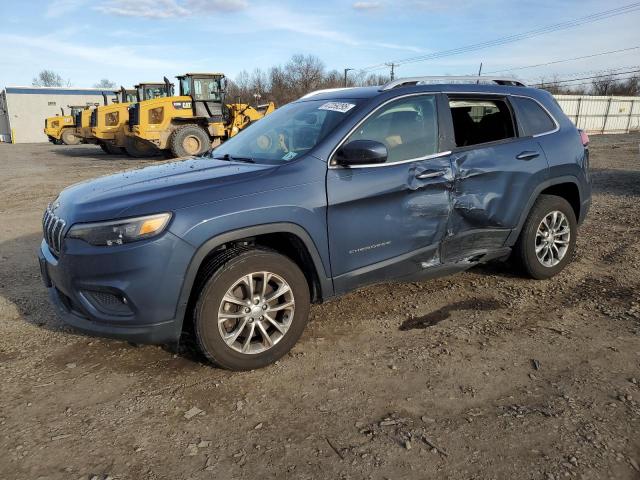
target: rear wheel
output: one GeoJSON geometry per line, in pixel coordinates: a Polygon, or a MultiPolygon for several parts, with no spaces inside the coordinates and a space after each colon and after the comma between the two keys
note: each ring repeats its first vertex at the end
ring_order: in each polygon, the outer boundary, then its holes
{"type": "Polygon", "coordinates": [[[125,143],[125,150],[127,154],[133,157],[138,158],[147,157],[151,157],[159,155],[159,150],[152,145],[141,140],[135,137],[127,137],[125,143]]]}
{"type": "Polygon", "coordinates": [[[108,153],[114,155],[121,155],[125,153],[126,153],[123,147],[119,147],[109,142],[104,142],[103,145],[104,145],[103,149],[108,153]]]}
{"type": "Polygon", "coordinates": [[[62,130],[61,137],[62,142],[66,145],[77,145],[81,143],[81,138],[75,135],[72,129],[67,128],[62,130]]]}
{"type": "Polygon", "coordinates": [[[278,360],[290,350],[300,337],[308,320],[310,298],[308,285],[304,275],[295,263],[288,258],[273,251],[260,249],[232,250],[223,253],[208,266],[209,276],[202,284],[194,311],[194,331],[199,348],[210,361],[223,368],[234,370],[248,370],[263,367],[278,360]]]}
{"type": "Polygon", "coordinates": [[[210,149],[211,141],[208,134],[204,129],[197,125],[185,125],[176,129],[171,135],[169,142],[169,147],[174,156],[179,157],[200,155],[210,149]]]}
{"type": "Polygon", "coordinates": [[[572,260],[575,250],[577,231],[577,223],[575,213],[571,206],[564,198],[550,195],[541,195],[536,201],[526,220],[514,250],[514,258],[520,265],[526,274],[536,279],[547,279],[557,274],[572,260]]]}

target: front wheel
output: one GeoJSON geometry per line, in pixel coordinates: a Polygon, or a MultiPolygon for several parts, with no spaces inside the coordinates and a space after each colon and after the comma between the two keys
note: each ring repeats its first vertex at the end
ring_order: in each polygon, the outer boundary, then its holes
{"type": "Polygon", "coordinates": [[[528,276],[537,279],[547,279],[559,273],[572,260],[575,250],[577,231],[577,223],[575,213],[572,207],[564,198],[551,195],[541,195],[536,201],[525,222],[514,250],[514,257],[528,276]]]}
{"type": "Polygon", "coordinates": [[[196,156],[206,152],[211,147],[211,141],[207,132],[203,130],[200,126],[188,124],[177,128],[171,135],[169,141],[169,148],[175,157],[196,156]]]}
{"type": "Polygon", "coordinates": [[[238,250],[231,249],[213,260],[206,270],[211,274],[202,284],[194,310],[194,327],[196,339],[200,349],[209,360],[220,367],[232,370],[249,370],[263,367],[276,361],[288,352],[300,337],[308,321],[310,299],[309,288],[305,277],[297,265],[288,258],[270,250],[260,249],[238,250]]]}

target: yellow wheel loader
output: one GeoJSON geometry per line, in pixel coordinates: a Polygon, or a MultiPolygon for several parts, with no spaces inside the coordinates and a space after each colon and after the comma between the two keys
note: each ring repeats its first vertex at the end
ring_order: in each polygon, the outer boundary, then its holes
{"type": "Polygon", "coordinates": [[[48,117],[45,121],[45,125],[44,132],[47,136],[50,142],[56,145],[64,144],[67,145],[76,145],[80,143],[80,138],[75,136],[75,120],[76,114],[84,109],[84,106],[67,106],[70,110],[70,115],[64,115],[64,110],[61,106],[61,115],[57,115],[53,117],[48,117]]]}
{"type": "Polygon", "coordinates": [[[164,152],[168,156],[178,157],[202,154],[215,145],[235,135],[241,130],[275,110],[274,102],[256,107],[239,103],[225,103],[226,78],[222,73],[191,73],[178,77],[180,88],[179,97],[159,98],[140,104],[133,132],[139,140],[164,152]]]}
{"type": "Polygon", "coordinates": [[[125,141],[126,139],[125,130],[128,120],[128,108],[132,103],[137,101],[137,90],[121,88],[119,91],[114,91],[116,102],[111,104],[97,107],[96,112],[95,123],[92,127],[92,134],[100,146],[106,153],[113,154],[121,154],[125,153],[125,141]]]}
{"type": "Polygon", "coordinates": [[[127,123],[124,128],[124,147],[128,155],[135,157],[155,156],[161,153],[154,145],[139,139],[138,134],[140,126],[140,112],[146,109],[145,105],[172,96],[174,90],[174,86],[165,76],[164,83],[141,83],[135,86],[136,92],[137,102],[129,105],[127,112],[127,123]]]}

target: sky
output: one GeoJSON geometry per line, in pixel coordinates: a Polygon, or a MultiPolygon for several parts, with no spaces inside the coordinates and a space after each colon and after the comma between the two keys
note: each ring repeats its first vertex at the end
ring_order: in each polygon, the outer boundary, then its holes
{"type": "MultiPolygon", "coordinates": [[[[141,81],[155,81],[185,73],[221,71],[233,79],[241,71],[283,64],[295,53],[312,54],[320,58],[328,69],[362,68],[492,40],[630,4],[631,0],[603,2],[599,0],[480,1],[468,0],[343,0],[306,1],[242,0],[80,0],[18,1],[0,0],[0,87],[30,84],[41,69],[54,70],[76,87],[90,87],[105,77],[119,85],[130,86],[141,81]]],[[[396,70],[396,77],[419,75],[476,74],[481,61],[485,73],[632,47],[640,45],[640,9],[619,16],[507,44],[437,59],[400,65],[396,70]]],[[[640,69],[640,49],[511,72],[531,84],[543,77],[575,78],[599,70],[627,67],[640,69]]],[[[387,73],[385,67],[374,73],[387,73]]]]}

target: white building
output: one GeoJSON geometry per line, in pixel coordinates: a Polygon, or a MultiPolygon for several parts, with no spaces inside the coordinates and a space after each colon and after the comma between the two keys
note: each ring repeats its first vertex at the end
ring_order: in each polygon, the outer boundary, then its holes
{"type": "Polygon", "coordinates": [[[65,114],[69,114],[68,105],[103,104],[102,94],[103,90],[110,98],[114,95],[111,90],[78,88],[47,87],[6,87],[0,94],[0,141],[11,142],[12,137],[15,143],[24,143],[47,142],[47,136],[43,133],[45,118],[61,114],[61,106],[64,110],[65,114]]]}

